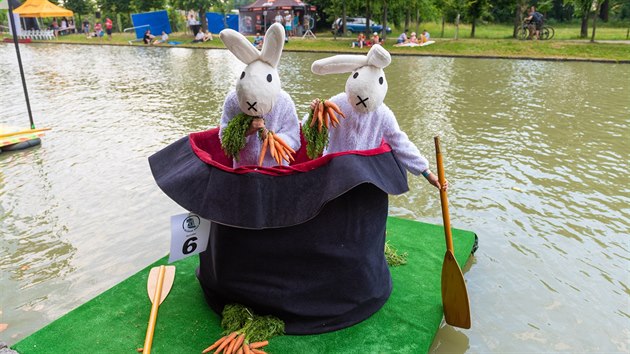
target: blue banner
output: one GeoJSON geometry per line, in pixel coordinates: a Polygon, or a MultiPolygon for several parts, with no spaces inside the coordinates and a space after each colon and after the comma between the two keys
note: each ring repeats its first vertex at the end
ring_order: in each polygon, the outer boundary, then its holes
{"type": "Polygon", "coordinates": [[[151,33],[156,36],[160,36],[163,30],[168,34],[172,33],[166,9],[159,11],[135,14],[131,15],[133,25],[135,28],[136,38],[142,38],[147,29],[150,29],[151,33]]]}
{"type": "MultiPolygon", "coordinates": [[[[208,24],[208,30],[212,33],[218,33],[225,28],[226,28],[223,21],[223,14],[217,13],[213,13],[207,12],[206,16],[208,24]]],[[[227,15],[227,21],[228,28],[238,31],[238,27],[239,19],[238,15],[234,15],[230,14],[231,15],[227,15]]]]}

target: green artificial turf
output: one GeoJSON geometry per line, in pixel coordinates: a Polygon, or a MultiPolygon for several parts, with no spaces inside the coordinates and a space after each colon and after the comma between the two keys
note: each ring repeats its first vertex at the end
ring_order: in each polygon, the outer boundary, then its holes
{"type": "MultiPolygon", "coordinates": [[[[440,290],[441,268],[445,251],[443,227],[395,218],[388,218],[387,236],[391,244],[401,252],[408,252],[408,264],[391,269],[393,280],[393,293],[384,307],[365,321],[343,330],[317,335],[274,337],[265,349],[269,353],[426,353],[431,345],[442,319],[442,311],[440,290]]],[[[147,295],[146,284],[149,268],[168,262],[165,257],[14,345],[13,349],[23,354],[32,353],[131,353],[143,345],[151,305],[147,295]]],[[[177,268],[173,289],[160,307],[153,343],[153,353],[199,353],[221,336],[220,319],[206,304],[195,274],[199,259],[194,256],[174,263],[177,268]]],[[[475,235],[470,231],[453,230],[455,254],[461,267],[465,264],[473,247],[475,235]]]]}

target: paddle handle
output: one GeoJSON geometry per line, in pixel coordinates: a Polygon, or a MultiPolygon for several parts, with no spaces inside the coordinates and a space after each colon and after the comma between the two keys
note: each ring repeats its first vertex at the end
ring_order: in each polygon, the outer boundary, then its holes
{"type": "MultiPolygon", "coordinates": [[[[451,251],[451,253],[454,253],[454,250],[452,238],[452,234],[450,224],[450,218],[448,208],[448,202],[447,191],[442,188],[440,190],[440,197],[445,235],[447,250],[451,251]]],[[[435,136],[434,138],[436,154],[436,159],[438,175],[438,179],[441,186],[444,186],[446,180],[444,171],[442,154],[441,153],[439,136],[435,136]]]]}
{"type": "Polygon", "coordinates": [[[152,301],[152,306],[149,320],[143,348],[143,354],[150,354],[154,332],[159,307],[166,268],[164,265],[161,265],[159,269],[159,273],[156,287],[155,291],[155,295],[152,301]]]}
{"type": "Polygon", "coordinates": [[[0,138],[10,137],[13,136],[18,135],[27,134],[45,131],[51,130],[53,128],[41,128],[37,129],[32,129],[23,131],[13,132],[8,133],[0,134],[0,138]]]}

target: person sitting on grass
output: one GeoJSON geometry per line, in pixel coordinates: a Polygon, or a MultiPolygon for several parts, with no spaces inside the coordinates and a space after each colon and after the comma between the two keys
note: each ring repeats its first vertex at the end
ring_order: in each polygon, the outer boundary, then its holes
{"type": "Polygon", "coordinates": [[[160,39],[156,39],[153,43],[154,45],[167,43],[168,41],[169,36],[168,35],[165,31],[162,31],[162,34],[160,39]]]}
{"type": "Polygon", "coordinates": [[[255,37],[254,38],[253,44],[257,49],[261,49],[263,44],[264,38],[265,37],[261,36],[260,32],[257,32],[255,37]]]}
{"type": "Polygon", "coordinates": [[[377,32],[374,32],[370,41],[367,42],[367,46],[370,47],[375,44],[380,44],[381,42],[381,40],[377,32]]]}
{"type": "Polygon", "coordinates": [[[418,40],[417,36],[415,32],[412,32],[410,37],[409,40],[410,43],[417,44],[419,43],[418,40]]]}
{"type": "Polygon", "coordinates": [[[212,33],[207,30],[206,30],[204,35],[203,42],[210,41],[214,40],[213,39],[213,37],[212,33]]]}
{"type": "Polygon", "coordinates": [[[361,48],[366,44],[365,41],[365,36],[361,31],[356,39],[358,40],[352,43],[352,48],[358,47],[361,48]]]}
{"type": "Polygon", "coordinates": [[[428,31],[425,29],[424,29],[421,35],[421,43],[425,43],[430,40],[430,35],[428,31]]]}
{"type": "Polygon", "coordinates": [[[143,39],[144,44],[148,45],[152,44],[152,42],[155,37],[156,36],[152,35],[150,29],[147,29],[144,34],[143,39]]]}
{"type": "Polygon", "coordinates": [[[403,44],[408,43],[408,39],[407,34],[408,30],[406,29],[405,29],[402,34],[398,37],[397,42],[397,44],[403,44]]]}
{"type": "Polygon", "coordinates": [[[199,31],[196,35],[192,43],[197,43],[204,42],[204,40],[205,34],[201,31],[199,31]]]}

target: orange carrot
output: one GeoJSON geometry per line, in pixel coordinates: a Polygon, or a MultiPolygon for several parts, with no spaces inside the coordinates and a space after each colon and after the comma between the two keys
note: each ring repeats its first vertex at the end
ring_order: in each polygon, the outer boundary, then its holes
{"type": "Polygon", "coordinates": [[[143,348],[137,348],[137,350],[136,348],[137,352],[142,353],[143,352],[143,348]]]}
{"type": "Polygon", "coordinates": [[[230,342],[235,338],[238,333],[235,331],[236,332],[232,332],[220,345],[215,352],[215,354],[217,354],[221,352],[229,343],[230,342]]]}
{"type": "Polygon", "coordinates": [[[245,338],[245,334],[241,334],[236,340],[235,349],[236,351],[236,348],[240,348],[242,344],[243,343],[245,338]]]}
{"type": "Polygon", "coordinates": [[[336,117],[335,113],[333,109],[329,107],[326,107],[327,112],[331,120],[331,124],[333,124],[333,128],[335,126],[334,123],[339,124],[339,120],[336,117]]]}
{"type": "Polygon", "coordinates": [[[224,351],[224,354],[232,354],[235,347],[236,341],[238,340],[234,339],[233,339],[227,347],[227,350],[224,351]]]}
{"type": "Polygon", "coordinates": [[[313,111],[312,119],[310,125],[309,125],[311,128],[314,127],[316,121],[318,116],[319,106],[319,104],[316,104],[315,108],[311,111],[313,111]]]}
{"type": "Polygon", "coordinates": [[[324,109],[323,102],[320,102],[319,104],[318,113],[318,131],[321,132],[323,125],[323,113],[324,109]]]}
{"type": "Polygon", "coordinates": [[[269,342],[266,339],[265,341],[255,342],[250,344],[250,348],[253,349],[261,348],[262,347],[267,346],[269,342]]]}
{"type": "Polygon", "coordinates": [[[284,148],[293,154],[295,154],[295,150],[288,145],[284,140],[278,137],[277,136],[275,140],[281,144],[284,148]]]}
{"type": "Polygon", "coordinates": [[[258,162],[258,165],[261,166],[264,160],[265,154],[267,150],[268,144],[269,143],[268,134],[267,136],[263,141],[261,150],[258,162]]]}
{"type": "Polygon", "coordinates": [[[207,353],[211,351],[217,347],[224,341],[225,341],[228,336],[226,336],[228,335],[224,336],[218,340],[210,346],[203,350],[202,353],[203,354],[207,353]]]}
{"type": "Polygon", "coordinates": [[[251,349],[252,353],[257,354],[267,354],[267,353],[261,350],[257,349],[251,349]]]}
{"type": "Polygon", "coordinates": [[[244,353],[245,354],[252,354],[248,343],[244,343],[243,345],[244,353]]]}
{"type": "Polygon", "coordinates": [[[240,347],[236,353],[237,354],[243,354],[243,349],[241,346],[241,349],[240,347]]]}
{"type": "Polygon", "coordinates": [[[336,113],[340,114],[344,119],[345,117],[345,116],[339,107],[333,102],[329,100],[327,100],[326,103],[327,106],[333,109],[336,113]]]}
{"type": "Polygon", "coordinates": [[[275,145],[274,140],[275,140],[272,133],[270,132],[268,132],[269,146],[271,156],[275,159],[277,163],[278,159],[276,155],[277,154],[275,145]]]}

